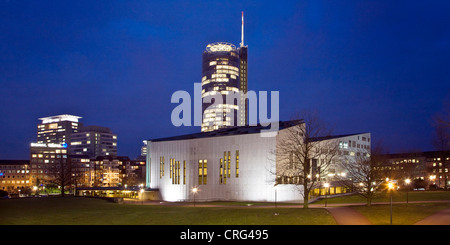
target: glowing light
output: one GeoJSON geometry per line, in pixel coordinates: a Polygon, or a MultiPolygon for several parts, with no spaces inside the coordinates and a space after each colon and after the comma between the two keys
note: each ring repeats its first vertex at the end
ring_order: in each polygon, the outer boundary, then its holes
{"type": "Polygon", "coordinates": [[[43,125],[44,124],[56,122],[65,121],[78,122],[78,118],[79,119],[83,117],[80,117],[72,115],[65,114],[63,115],[54,116],[41,118],[38,120],[42,120],[43,125]]]}
{"type": "Polygon", "coordinates": [[[394,184],[391,182],[389,182],[388,185],[388,189],[392,190],[393,188],[394,190],[394,184]]]}
{"type": "Polygon", "coordinates": [[[41,143],[31,143],[30,146],[33,147],[44,147],[59,148],[63,148],[67,147],[67,144],[65,143],[61,145],[62,144],[48,143],[49,144],[41,143]],[[66,146],[63,145],[65,144],[66,146]]]}
{"type": "Polygon", "coordinates": [[[207,51],[212,52],[228,52],[236,49],[236,48],[233,44],[222,42],[218,42],[216,43],[208,44],[206,48],[207,51]]]}

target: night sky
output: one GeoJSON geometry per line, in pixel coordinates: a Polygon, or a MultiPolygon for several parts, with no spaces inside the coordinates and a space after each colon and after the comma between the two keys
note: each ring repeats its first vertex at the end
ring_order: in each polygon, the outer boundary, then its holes
{"type": "Polygon", "coordinates": [[[81,123],[108,127],[118,135],[118,154],[135,158],[140,152],[142,140],[199,132],[201,127],[174,127],[171,122],[171,113],[177,104],[170,103],[171,95],[178,90],[184,90],[193,95],[193,84],[201,81],[201,55],[208,43],[221,42],[240,43],[241,11],[245,13],[245,43],[249,48],[248,68],[249,91],[280,91],[280,120],[288,120],[299,110],[317,110],[323,119],[333,125],[335,134],[371,132],[373,141],[381,140],[390,152],[418,150],[433,150],[431,139],[433,129],[430,123],[433,116],[444,111],[450,100],[450,1],[399,1],[386,0],[364,1],[153,1],[84,1],[0,0],[0,159],[29,159],[29,143],[36,141],[38,118],[62,114],[71,114],[83,117],[81,123]]]}

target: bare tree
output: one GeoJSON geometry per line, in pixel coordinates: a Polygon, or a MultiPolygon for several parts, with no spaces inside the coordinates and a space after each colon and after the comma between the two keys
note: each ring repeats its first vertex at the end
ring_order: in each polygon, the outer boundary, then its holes
{"type": "Polygon", "coordinates": [[[70,160],[69,162],[67,158],[62,158],[54,161],[56,162],[48,165],[47,165],[46,169],[49,176],[50,177],[48,182],[59,186],[61,191],[61,196],[64,197],[65,195],[64,191],[66,186],[70,186],[72,183],[73,174],[71,161],[70,160]]]}
{"type": "Polygon", "coordinates": [[[448,115],[446,115],[447,121],[443,115],[439,115],[434,118],[433,126],[435,130],[434,135],[432,139],[432,143],[435,149],[438,151],[439,157],[438,176],[439,174],[438,180],[439,182],[443,176],[444,180],[444,188],[447,189],[448,187],[448,172],[445,171],[448,170],[450,161],[448,160],[449,156],[450,144],[450,130],[448,118],[448,115]]]}
{"type": "Polygon", "coordinates": [[[335,159],[338,153],[338,143],[334,140],[330,138],[331,131],[327,125],[321,120],[316,112],[305,112],[296,117],[298,123],[294,126],[288,128],[280,132],[279,139],[277,143],[276,151],[274,152],[276,165],[275,169],[276,179],[276,184],[294,184],[299,186],[304,200],[304,208],[308,208],[309,198],[310,192],[315,188],[319,187],[321,178],[326,173],[327,169],[335,159]]]}
{"type": "Polygon", "coordinates": [[[366,199],[367,206],[370,206],[372,201],[375,196],[377,190],[383,179],[385,172],[377,170],[377,166],[386,166],[384,164],[387,160],[386,155],[382,154],[381,144],[376,144],[371,151],[364,149],[357,152],[354,157],[343,157],[340,161],[340,167],[347,173],[345,178],[341,177],[340,182],[342,185],[352,189],[360,196],[366,199]]]}

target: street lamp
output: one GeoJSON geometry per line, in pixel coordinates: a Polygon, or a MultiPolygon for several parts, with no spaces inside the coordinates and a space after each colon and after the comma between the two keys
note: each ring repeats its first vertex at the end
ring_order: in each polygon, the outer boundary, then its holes
{"type": "Polygon", "coordinates": [[[390,225],[392,225],[392,192],[394,188],[394,184],[391,182],[388,183],[388,188],[390,195],[390,225]]]}
{"type": "Polygon", "coordinates": [[[144,190],[145,189],[140,189],[141,199],[141,203],[143,206],[144,194],[143,196],[144,190]]]}
{"type": "Polygon", "coordinates": [[[194,206],[195,208],[196,198],[195,200],[196,196],[197,192],[198,192],[198,188],[196,187],[195,186],[192,190],[192,192],[194,196],[194,206]]]}
{"type": "Polygon", "coordinates": [[[325,207],[327,207],[327,195],[329,194],[329,190],[330,184],[328,183],[324,183],[325,193],[325,207]],[[328,193],[327,191],[328,188],[328,193]]]}
{"type": "Polygon", "coordinates": [[[275,197],[275,208],[277,208],[277,184],[274,185],[275,197]]]}
{"type": "Polygon", "coordinates": [[[408,194],[410,186],[410,184],[411,180],[409,178],[405,180],[405,182],[407,186],[407,192],[406,199],[407,205],[409,203],[409,199],[408,194]]]}

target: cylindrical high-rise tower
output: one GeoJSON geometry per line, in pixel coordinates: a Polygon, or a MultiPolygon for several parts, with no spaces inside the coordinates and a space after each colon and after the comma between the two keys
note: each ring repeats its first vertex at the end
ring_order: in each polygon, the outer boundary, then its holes
{"type": "Polygon", "coordinates": [[[238,125],[237,121],[239,105],[236,101],[228,104],[226,96],[234,92],[239,92],[239,71],[240,63],[238,50],[234,45],[229,43],[220,42],[207,45],[206,49],[203,53],[202,60],[202,98],[203,102],[202,107],[202,132],[210,131],[225,127],[238,125]],[[209,103],[204,103],[207,97],[212,98],[209,103]],[[216,101],[219,97],[222,100],[216,101]]]}
{"type": "Polygon", "coordinates": [[[246,100],[246,95],[248,90],[247,69],[247,59],[248,47],[244,45],[244,16],[242,11],[241,41],[240,47],[236,48],[233,44],[222,42],[213,43],[207,45],[206,49],[203,53],[202,60],[202,122],[201,132],[205,132],[210,131],[225,127],[242,126],[247,125],[248,121],[248,104],[246,100]]]}

